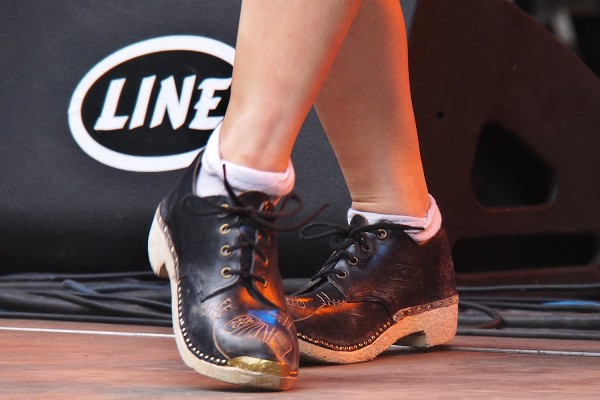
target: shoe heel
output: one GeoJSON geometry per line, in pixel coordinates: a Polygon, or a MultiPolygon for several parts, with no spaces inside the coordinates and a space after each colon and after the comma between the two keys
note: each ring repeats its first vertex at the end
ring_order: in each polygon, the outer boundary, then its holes
{"type": "Polygon", "coordinates": [[[455,304],[442,308],[429,311],[414,317],[417,320],[413,322],[420,327],[420,332],[407,336],[397,341],[396,344],[420,348],[424,348],[444,344],[449,342],[455,337],[457,328],[458,316],[458,306],[455,301],[455,304]]]}
{"type": "Polygon", "coordinates": [[[148,241],[148,254],[151,267],[156,276],[163,278],[169,278],[169,270],[173,272],[174,265],[174,261],[170,250],[170,246],[163,229],[159,221],[159,210],[157,210],[150,231],[148,241]]]}

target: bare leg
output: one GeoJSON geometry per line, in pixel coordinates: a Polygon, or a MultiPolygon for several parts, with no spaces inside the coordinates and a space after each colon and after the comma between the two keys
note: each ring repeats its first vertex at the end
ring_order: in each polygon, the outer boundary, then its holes
{"type": "Polygon", "coordinates": [[[335,58],[360,4],[360,0],[319,1],[315,0],[287,0],[283,1],[261,0],[243,1],[239,30],[231,98],[221,131],[221,153],[224,160],[261,170],[281,172],[286,169],[297,134],[335,58]]]}
{"type": "Polygon", "coordinates": [[[356,210],[423,217],[429,205],[428,193],[422,167],[409,86],[406,32],[401,8],[398,0],[363,1],[316,102],[316,109],[340,164],[353,201],[352,206],[356,210]]]}
{"type": "Polygon", "coordinates": [[[348,228],[316,223],[326,230],[315,233],[314,238],[332,235],[333,252],[319,272],[289,300],[288,307],[295,321],[301,353],[307,358],[332,363],[354,363],[372,359],[395,343],[418,347],[426,347],[447,343],[455,336],[458,312],[450,249],[437,207],[429,200],[421,163],[408,79],[406,34],[399,0],[376,0],[363,2],[316,102],[316,108],[341,166],[352,197],[354,210],[348,228]],[[423,235],[417,238],[403,222],[417,222],[423,235]]]}
{"type": "Polygon", "coordinates": [[[281,390],[289,389],[296,380],[299,358],[298,342],[292,319],[287,310],[278,266],[275,221],[285,214],[285,203],[275,214],[271,205],[279,191],[258,190],[257,182],[270,189],[277,185],[264,184],[273,176],[288,175],[290,153],[300,127],[324,80],[360,4],[360,0],[340,0],[323,2],[319,0],[251,0],[243,2],[230,104],[220,132],[212,136],[204,149],[183,176],[178,186],[161,202],[152,225],[149,241],[149,254],[152,267],[159,276],[169,275],[171,285],[175,339],[183,361],[201,374],[227,382],[253,387],[281,390]],[[253,327],[258,327],[269,335],[258,335],[253,327]],[[226,171],[229,185],[223,185],[226,171]]]}

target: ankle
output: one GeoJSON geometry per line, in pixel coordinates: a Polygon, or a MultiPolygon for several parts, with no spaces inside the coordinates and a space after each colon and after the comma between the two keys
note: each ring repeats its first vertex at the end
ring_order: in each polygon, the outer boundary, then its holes
{"type": "Polygon", "coordinates": [[[365,212],[389,215],[400,215],[414,217],[424,217],[428,210],[430,205],[430,197],[425,193],[426,195],[402,200],[399,200],[395,198],[385,199],[387,198],[357,199],[353,199],[351,206],[352,210],[358,210],[361,212],[365,212]]]}
{"type": "Polygon", "coordinates": [[[222,124],[220,138],[220,152],[222,159],[235,164],[258,170],[272,172],[285,172],[288,167],[293,143],[284,137],[289,135],[278,134],[279,128],[265,124],[257,125],[251,121],[247,122],[230,122],[226,119],[222,124]]]}

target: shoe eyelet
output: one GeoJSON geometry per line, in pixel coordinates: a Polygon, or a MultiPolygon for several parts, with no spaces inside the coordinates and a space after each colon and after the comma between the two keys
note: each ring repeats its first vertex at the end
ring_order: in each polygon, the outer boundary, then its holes
{"type": "Polygon", "coordinates": [[[368,245],[361,245],[361,249],[365,252],[369,252],[370,250],[370,246],[368,245]]]}
{"type": "Polygon", "coordinates": [[[226,266],[221,269],[221,276],[226,279],[228,279],[232,277],[234,275],[230,272],[232,271],[230,267],[226,266]]]}
{"type": "Polygon", "coordinates": [[[268,257],[267,257],[263,260],[263,264],[266,268],[267,266],[268,268],[269,264],[270,261],[268,257]]]}
{"type": "Polygon", "coordinates": [[[353,265],[353,266],[358,264],[359,260],[356,256],[352,256],[354,257],[350,258],[347,260],[348,264],[353,265]]]}
{"type": "Polygon", "coordinates": [[[263,283],[263,288],[267,288],[268,286],[268,281],[265,279],[263,283]]]}
{"type": "Polygon", "coordinates": [[[222,225],[221,225],[219,229],[219,232],[224,235],[229,233],[231,230],[230,225],[226,223],[222,225]]]}
{"type": "Polygon", "coordinates": [[[259,211],[271,211],[272,207],[270,202],[269,201],[266,201],[262,202],[259,208],[259,211]]]}
{"type": "Polygon", "coordinates": [[[378,229],[376,233],[377,238],[381,240],[385,240],[387,238],[388,234],[386,230],[382,229],[378,229]]]}
{"type": "Polygon", "coordinates": [[[222,203],[219,207],[222,211],[218,216],[222,218],[223,217],[227,217],[225,216],[229,215],[229,211],[227,211],[230,207],[230,205],[226,203],[222,203]]]}
{"type": "Polygon", "coordinates": [[[220,254],[225,257],[228,257],[232,254],[232,250],[231,250],[229,245],[225,244],[227,245],[223,245],[220,250],[220,254]]]}
{"type": "Polygon", "coordinates": [[[337,273],[336,272],[336,276],[339,278],[343,279],[348,277],[349,275],[350,274],[346,271],[342,271],[337,273]]]}

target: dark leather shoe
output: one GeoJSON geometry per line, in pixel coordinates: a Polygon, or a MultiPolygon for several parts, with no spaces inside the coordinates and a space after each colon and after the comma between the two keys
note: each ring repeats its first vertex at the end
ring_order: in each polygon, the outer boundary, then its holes
{"type": "Polygon", "coordinates": [[[321,270],[305,286],[292,296],[286,298],[288,308],[295,321],[302,356],[310,359],[334,363],[350,363],[371,360],[396,342],[417,347],[427,347],[449,342],[455,335],[457,324],[458,299],[455,285],[453,265],[446,235],[443,229],[427,243],[418,246],[405,232],[405,226],[385,222],[369,225],[364,217],[357,215],[352,220],[350,226],[341,226],[319,223],[309,225],[302,232],[320,225],[333,228],[329,231],[306,238],[317,238],[333,235],[332,245],[334,252],[321,270]]]}
{"type": "Polygon", "coordinates": [[[292,319],[287,312],[278,268],[277,239],[273,224],[277,216],[267,195],[257,192],[247,192],[236,196],[229,187],[230,195],[200,198],[194,194],[196,178],[200,168],[201,154],[185,173],[175,190],[160,203],[153,222],[149,238],[149,255],[152,268],[158,276],[171,278],[173,324],[177,346],[185,363],[201,374],[226,382],[253,387],[280,390],[290,389],[296,379],[299,359],[298,344],[292,319]]]}

